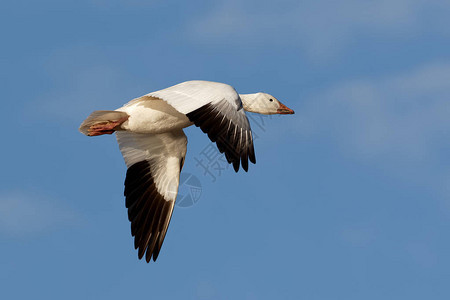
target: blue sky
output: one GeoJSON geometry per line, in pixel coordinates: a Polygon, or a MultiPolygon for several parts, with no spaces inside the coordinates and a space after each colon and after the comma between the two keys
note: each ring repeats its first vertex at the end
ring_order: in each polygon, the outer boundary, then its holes
{"type": "Polygon", "coordinates": [[[450,3],[446,1],[404,0],[378,1],[188,1],[100,0],[44,1],[3,1],[0,16],[2,43],[0,50],[3,130],[1,151],[0,222],[2,296],[6,299],[23,299],[31,297],[77,299],[120,299],[127,298],[178,299],[450,299],[449,274],[450,187],[449,157],[450,143],[450,3]],[[210,141],[197,127],[186,130],[189,140],[185,171],[201,180],[202,196],[192,208],[176,208],[158,263],[147,264],[137,259],[122,196],[126,168],[113,136],[86,138],[76,128],[91,111],[98,109],[114,109],[133,98],[192,78],[230,83],[241,93],[269,92],[296,111],[296,115],[265,118],[262,127],[254,123],[257,163],[246,173],[235,174],[230,167],[213,182],[195,162],[210,141]]]}

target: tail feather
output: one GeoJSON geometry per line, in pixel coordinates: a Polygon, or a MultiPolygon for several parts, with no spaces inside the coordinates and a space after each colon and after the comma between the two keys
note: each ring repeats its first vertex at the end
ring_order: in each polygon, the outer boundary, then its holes
{"type": "Polygon", "coordinates": [[[117,128],[119,126],[128,119],[129,115],[127,113],[118,111],[94,111],[83,121],[79,128],[80,132],[88,136],[94,136],[104,134],[110,134],[114,132],[117,128]]]}

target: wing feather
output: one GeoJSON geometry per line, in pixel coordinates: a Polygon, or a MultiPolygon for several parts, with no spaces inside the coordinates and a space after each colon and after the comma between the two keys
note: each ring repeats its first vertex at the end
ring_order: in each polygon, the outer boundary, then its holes
{"type": "Polygon", "coordinates": [[[207,81],[187,81],[162,90],[156,91],[148,94],[131,102],[157,98],[165,101],[179,112],[184,114],[198,127],[207,134],[211,141],[215,142],[220,152],[225,154],[227,160],[237,172],[241,163],[244,170],[248,171],[248,159],[253,163],[256,163],[254,151],[251,128],[248,119],[245,114],[240,97],[234,88],[226,84],[207,81]],[[250,135],[249,140],[244,137],[250,135]],[[247,142],[243,143],[244,138],[247,142]]]}
{"type": "Polygon", "coordinates": [[[138,252],[139,260],[145,256],[146,261],[155,260],[158,256],[168,229],[174,206],[178,189],[181,166],[185,156],[187,140],[181,129],[180,131],[161,134],[142,134],[123,131],[116,132],[119,146],[128,168],[126,176],[124,194],[126,198],[125,204],[128,209],[128,217],[131,223],[131,233],[134,238],[134,244],[138,252]]]}

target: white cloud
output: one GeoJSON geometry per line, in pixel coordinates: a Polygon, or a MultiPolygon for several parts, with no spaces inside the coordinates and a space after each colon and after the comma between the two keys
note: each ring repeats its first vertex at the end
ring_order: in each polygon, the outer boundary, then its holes
{"type": "Polygon", "coordinates": [[[38,96],[32,101],[28,101],[25,113],[29,118],[39,118],[48,117],[59,122],[80,122],[91,112],[98,109],[113,110],[130,100],[129,95],[136,86],[123,72],[110,62],[103,58],[102,52],[92,47],[76,46],[55,50],[47,59],[44,65],[46,73],[52,84],[46,92],[38,96]]]}
{"type": "Polygon", "coordinates": [[[326,58],[334,55],[344,48],[354,39],[361,35],[375,34],[403,39],[412,37],[429,31],[433,31],[443,34],[449,34],[450,21],[447,16],[450,12],[450,2],[446,1],[403,0],[363,1],[357,0],[335,1],[286,1],[224,1],[202,18],[195,21],[189,28],[189,34],[193,39],[211,43],[221,43],[241,45],[276,43],[289,46],[298,45],[312,58],[326,58]],[[433,18],[429,17],[432,11],[433,18]]]}
{"type": "Polygon", "coordinates": [[[12,236],[25,236],[39,234],[53,229],[58,226],[72,222],[76,216],[69,210],[56,201],[36,196],[26,195],[19,193],[6,193],[0,195],[0,232],[12,236]]]}
{"type": "Polygon", "coordinates": [[[403,73],[382,78],[354,80],[342,83],[308,99],[305,106],[296,110],[299,118],[290,125],[302,135],[314,138],[326,138],[332,140],[339,150],[355,159],[374,164],[391,174],[426,185],[438,184],[440,189],[445,193],[446,179],[450,178],[447,168],[440,162],[448,155],[446,150],[450,149],[449,133],[450,129],[450,62],[438,62],[424,65],[403,73]]]}
{"type": "Polygon", "coordinates": [[[93,104],[103,103],[109,106],[104,109],[116,109],[107,101],[112,95],[111,90],[115,90],[116,83],[118,82],[118,75],[114,70],[107,66],[98,65],[75,71],[71,76],[70,85],[67,85],[61,89],[53,89],[44,95],[42,100],[37,103],[37,105],[33,105],[33,111],[38,104],[39,111],[45,114],[52,115],[60,119],[73,118],[82,113],[89,113],[89,107],[93,104]],[[66,91],[62,89],[67,88],[66,91]]]}
{"type": "Polygon", "coordinates": [[[364,156],[374,156],[388,154],[401,156],[401,159],[428,159],[429,155],[436,151],[436,145],[441,143],[446,131],[450,129],[450,63],[437,63],[426,65],[402,74],[379,79],[356,80],[342,83],[319,95],[313,97],[309,106],[300,112],[307,128],[313,131],[327,132],[333,135],[338,143],[343,144],[357,154],[364,156]]]}

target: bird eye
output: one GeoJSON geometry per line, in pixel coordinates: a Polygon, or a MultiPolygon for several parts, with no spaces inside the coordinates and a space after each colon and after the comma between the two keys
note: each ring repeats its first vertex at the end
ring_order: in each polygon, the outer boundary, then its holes
{"type": "Polygon", "coordinates": [[[268,100],[271,102],[273,102],[273,99],[268,100]]]}

